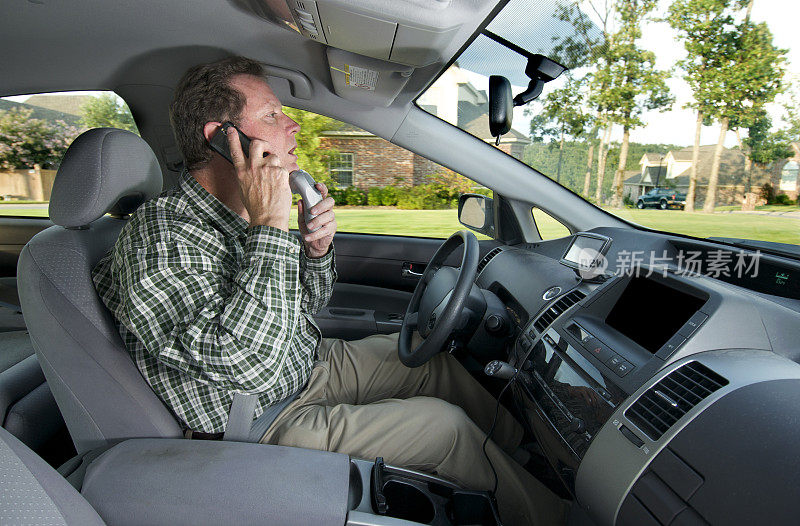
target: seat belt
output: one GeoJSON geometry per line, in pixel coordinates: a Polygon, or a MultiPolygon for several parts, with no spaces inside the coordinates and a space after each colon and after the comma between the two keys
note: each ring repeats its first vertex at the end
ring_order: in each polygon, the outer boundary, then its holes
{"type": "Polygon", "coordinates": [[[227,425],[222,439],[228,441],[249,442],[250,433],[256,406],[258,399],[257,395],[251,394],[235,393],[233,399],[230,411],[228,417],[227,425]]]}

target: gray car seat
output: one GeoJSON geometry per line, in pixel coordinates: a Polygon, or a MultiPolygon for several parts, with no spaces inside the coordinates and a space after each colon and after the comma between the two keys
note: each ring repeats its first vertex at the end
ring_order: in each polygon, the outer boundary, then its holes
{"type": "Polygon", "coordinates": [[[27,447],[5,430],[0,427],[0,479],[3,483],[0,493],[0,524],[21,524],[101,526],[105,523],[83,497],[60,475],[27,447]]]}
{"type": "Polygon", "coordinates": [[[146,200],[159,194],[163,186],[160,167],[150,147],[136,134],[116,129],[102,128],[87,131],[76,139],[66,153],[54,182],[49,209],[51,220],[56,224],[36,235],[23,249],[18,264],[18,286],[23,313],[36,354],[79,454],[124,438],[145,437],[181,437],[182,433],[177,421],[144,380],[126,350],[110,313],[97,295],[91,276],[92,269],[114,243],[126,221],[125,217],[146,200]]]}

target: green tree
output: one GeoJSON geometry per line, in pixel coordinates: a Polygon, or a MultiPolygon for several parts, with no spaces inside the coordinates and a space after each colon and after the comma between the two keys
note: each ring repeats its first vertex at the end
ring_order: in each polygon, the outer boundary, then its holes
{"type": "Polygon", "coordinates": [[[568,73],[566,77],[567,83],[561,88],[549,92],[543,101],[543,109],[531,121],[530,132],[534,141],[548,137],[558,140],[559,144],[559,154],[555,181],[561,183],[561,168],[565,138],[578,139],[586,135],[593,119],[584,106],[586,101],[586,94],[584,88],[584,79],[579,79],[568,73]]]}
{"type": "Polygon", "coordinates": [[[720,135],[713,159],[703,211],[707,213],[713,213],[715,206],[720,161],[727,131],[757,120],[759,112],[782,91],[783,65],[786,51],[774,46],[771,33],[765,23],[753,24],[749,16],[753,0],[748,3],[744,21],[736,27],[733,52],[727,53],[717,61],[721,63],[714,75],[709,98],[713,105],[712,116],[721,123],[720,135]]]}
{"type": "Polygon", "coordinates": [[[714,112],[714,94],[717,90],[718,74],[730,53],[734,53],[735,33],[732,29],[734,25],[734,11],[743,7],[743,0],[676,0],[669,8],[667,20],[671,27],[677,30],[684,43],[687,55],[678,65],[685,71],[684,78],[690,86],[693,92],[694,101],[686,106],[696,110],[697,114],[693,152],[685,210],[687,212],[694,212],[699,154],[700,133],[704,124],[711,124],[710,117],[714,112]]]}
{"type": "Polygon", "coordinates": [[[75,137],[79,134],[79,130],[60,121],[53,123],[44,120],[31,118],[33,111],[29,109],[13,109],[6,111],[0,111],[0,167],[5,169],[24,168],[31,168],[36,164],[43,168],[57,168],[64,153],[75,137]]]}
{"type": "Polygon", "coordinates": [[[131,113],[126,104],[113,93],[104,93],[99,96],[90,98],[82,108],[81,124],[87,128],[110,127],[130,131],[138,135],[139,133],[131,113]]]}
{"type": "Polygon", "coordinates": [[[322,132],[340,127],[342,123],[332,118],[299,109],[284,107],[285,113],[299,124],[301,128],[296,135],[297,147],[294,152],[298,157],[298,165],[312,175],[316,181],[326,184],[329,188],[333,188],[336,184],[331,177],[328,164],[332,155],[336,154],[335,150],[320,149],[320,140],[322,132]]]}
{"type": "Polygon", "coordinates": [[[748,136],[742,140],[739,129],[736,130],[737,139],[742,150],[746,157],[745,171],[747,180],[746,191],[751,192],[752,164],[763,168],[776,161],[788,158],[793,155],[788,132],[784,130],[773,131],[771,118],[763,107],[752,114],[747,124],[748,136]]]}
{"type": "Polygon", "coordinates": [[[645,110],[658,110],[663,111],[669,108],[674,100],[671,96],[666,81],[670,72],[657,70],[655,66],[655,54],[637,46],[637,40],[642,37],[641,26],[656,6],[657,0],[617,0],[616,7],[619,29],[610,36],[607,53],[608,68],[599,69],[594,79],[595,86],[594,97],[598,105],[608,116],[610,122],[622,126],[623,134],[619,163],[614,177],[611,205],[615,207],[622,207],[623,183],[631,130],[644,125],[641,117],[645,110]]]}
{"type": "MultiPolygon", "coordinates": [[[[610,61],[608,56],[610,35],[609,28],[615,13],[615,4],[607,1],[593,0],[567,0],[559,3],[556,7],[555,18],[570,25],[574,31],[562,37],[556,37],[552,53],[557,60],[571,68],[591,67],[594,71],[587,74],[592,92],[601,92],[605,89],[610,61]],[[583,8],[592,13],[593,17],[589,17],[583,8]],[[600,82],[593,82],[594,77],[601,78],[600,82]]],[[[583,195],[588,198],[591,181],[591,169],[595,143],[593,139],[599,134],[597,158],[597,181],[595,195],[596,202],[600,202],[605,184],[604,179],[612,124],[605,108],[597,103],[594,97],[590,97],[594,126],[588,135],[589,150],[583,188],[583,195]]]]}

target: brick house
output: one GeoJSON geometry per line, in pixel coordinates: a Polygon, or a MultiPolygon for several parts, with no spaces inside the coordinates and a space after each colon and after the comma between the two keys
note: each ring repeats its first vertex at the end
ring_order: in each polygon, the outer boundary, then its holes
{"type": "MultiPolygon", "coordinates": [[[[692,146],[678,150],[671,150],[665,155],[646,153],[640,160],[641,171],[632,173],[628,172],[624,181],[624,195],[635,201],[639,196],[656,187],[671,187],[685,193],[688,189],[692,163],[692,146]]],[[[794,157],[773,163],[768,166],[752,165],[749,184],[752,192],[758,193],[763,185],[769,183],[779,193],[783,192],[793,199],[797,199],[798,189],[798,172],[800,172],[800,144],[792,143],[794,157]]],[[[721,156],[716,204],[741,204],[748,184],[745,168],[745,156],[740,150],[724,148],[721,156]]],[[[696,204],[701,206],[706,196],[708,180],[711,171],[716,145],[706,145],[700,147],[697,170],[696,204]]]]}
{"type": "MultiPolygon", "coordinates": [[[[342,186],[353,185],[363,189],[371,187],[392,185],[405,186],[424,184],[430,175],[452,171],[438,164],[354,126],[344,124],[335,129],[321,133],[321,148],[336,150],[337,155],[330,163],[331,176],[342,186]]],[[[488,119],[488,98],[485,92],[475,88],[458,68],[451,68],[418,100],[421,108],[493,145],[496,140],[489,134],[488,119]]],[[[532,141],[523,134],[513,129],[502,138],[498,148],[521,160],[524,147],[532,141]]]]}

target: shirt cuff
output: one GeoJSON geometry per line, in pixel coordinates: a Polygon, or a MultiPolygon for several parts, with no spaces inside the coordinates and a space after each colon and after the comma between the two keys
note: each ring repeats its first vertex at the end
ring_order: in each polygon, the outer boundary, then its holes
{"type": "Polygon", "coordinates": [[[309,271],[325,271],[332,267],[334,259],[334,247],[332,243],[327,253],[323,256],[319,258],[312,258],[307,255],[304,250],[301,250],[301,257],[304,261],[305,269],[309,271]]]}
{"type": "Polygon", "coordinates": [[[292,255],[296,255],[301,246],[295,236],[278,228],[264,225],[256,225],[247,229],[247,237],[244,248],[245,250],[245,262],[249,257],[262,258],[265,256],[272,257],[278,257],[292,255]]]}

